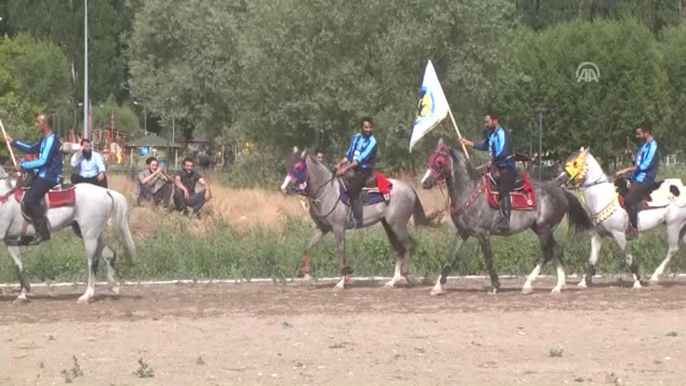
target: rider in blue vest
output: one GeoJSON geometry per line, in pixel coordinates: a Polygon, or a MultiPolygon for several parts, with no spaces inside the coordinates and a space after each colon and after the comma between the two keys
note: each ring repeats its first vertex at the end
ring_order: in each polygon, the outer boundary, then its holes
{"type": "Polygon", "coordinates": [[[374,165],[377,151],[377,141],[373,134],[373,124],[371,118],[366,117],[361,120],[361,132],[354,135],[351,142],[344,159],[336,165],[336,175],[343,176],[347,170],[354,170],[354,175],[348,180],[348,194],[350,198],[353,216],[351,217],[347,226],[349,228],[361,228],[363,224],[363,206],[360,195],[363,188],[366,182],[372,174],[372,169],[374,165]]]}
{"type": "Polygon", "coordinates": [[[625,194],[625,204],[626,205],[630,223],[626,231],[626,237],[628,241],[636,238],[638,234],[638,204],[652,192],[659,165],[659,152],[657,143],[651,134],[651,130],[648,125],[644,125],[636,129],[636,137],[640,139],[644,142],[639,148],[635,157],[634,166],[623,169],[617,172],[616,175],[618,177],[629,172],[634,172],[630,178],[631,184],[629,191],[625,194]]]}
{"type": "Polygon", "coordinates": [[[51,239],[45,211],[40,205],[41,200],[49,190],[57,185],[61,177],[63,164],[60,141],[52,131],[51,126],[51,115],[41,114],[36,118],[36,125],[42,134],[41,140],[33,144],[29,144],[8,138],[13,146],[22,151],[29,154],[38,154],[37,160],[25,161],[15,167],[16,171],[27,171],[32,174],[36,170],[36,177],[33,183],[25,192],[23,207],[25,212],[31,219],[36,232],[31,240],[21,240],[21,245],[36,245],[51,239]]]}
{"type": "Polygon", "coordinates": [[[500,200],[500,206],[504,221],[504,226],[509,228],[509,224],[511,209],[510,192],[514,187],[518,174],[516,167],[513,151],[509,135],[505,129],[500,124],[497,116],[491,114],[484,117],[484,123],[488,131],[487,137],[482,143],[475,143],[465,138],[459,139],[462,144],[473,147],[475,149],[489,152],[489,158],[487,166],[490,170],[494,164],[497,169],[499,177],[498,184],[498,188],[500,200]]]}

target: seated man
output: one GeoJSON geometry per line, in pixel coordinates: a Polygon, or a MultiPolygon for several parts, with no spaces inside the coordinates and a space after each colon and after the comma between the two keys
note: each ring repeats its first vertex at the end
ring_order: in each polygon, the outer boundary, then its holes
{"type": "Polygon", "coordinates": [[[71,157],[71,167],[74,169],[79,169],[79,174],[73,173],[70,180],[73,184],[84,183],[88,183],[107,188],[106,170],[102,155],[97,152],[92,150],[91,142],[88,138],[81,141],[81,149],[71,157]]]}
{"type": "Polygon", "coordinates": [[[192,214],[198,215],[204,204],[211,199],[211,194],[209,185],[206,180],[194,171],[194,160],[188,157],[183,160],[182,167],[182,171],[175,178],[176,189],[174,195],[174,202],[177,209],[184,212],[184,214],[189,214],[189,206],[192,210],[192,214]],[[204,188],[204,190],[196,192],[196,184],[199,182],[204,188]]]}
{"type": "Polygon", "coordinates": [[[145,202],[153,202],[155,206],[162,205],[165,209],[169,206],[173,192],[173,178],[169,176],[163,168],[159,166],[158,160],[154,157],[149,157],[146,161],[147,169],[138,174],[139,189],[138,204],[141,205],[145,202]]]}

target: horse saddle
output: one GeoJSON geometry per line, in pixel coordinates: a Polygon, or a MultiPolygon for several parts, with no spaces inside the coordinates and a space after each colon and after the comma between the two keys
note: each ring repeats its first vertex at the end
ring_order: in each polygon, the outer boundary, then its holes
{"type": "MultiPolygon", "coordinates": [[[[530,182],[528,175],[519,172],[513,189],[510,193],[511,207],[514,210],[533,210],[536,206],[537,200],[534,189],[530,182]]],[[[490,207],[494,209],[500,209],[500,204],[499,193],[497,187],[498,180],[490,173],[487,173],[484,177],[484,184],[488,202],[490,207]]]]}
{"type": "MultiPolygon", "coordinates": [[[[673,202],[677,203],[680,207],[686,205],[686,198],[682,193],[684,187],[680,179],[666,179],[668,180],[657,181],[653,184],[652,189],[648,196],[638,204],[639,211],[653,209],[657,209],[667,207],[673,202]]],[[[623,178],[618,178],[615,182],[616,190],[619,194],[618,199],[619,203],[622,208],[626,209],[625,202],[625,196],[628,192],[630,187],[630,182],[623,178]]]]}
{"type": "MultiPolygon", "coordinates": [[[[517,176],[511,192],[515,192],[520,191],[524,189],[525,185],[528,181],[528,176],[521,173],[517,173],[517,176]]],[[[492,191],[496,191],[499,189],[497,188],[499,181],[499,175],[494,176],[490,171],[487,175],[491,184],[490,188],[492,191]]]]}
{"type": "MultiPolygon", "coordinates": [[[[45,213],[50,209],[67,206],[71,206],[75,204],[75,186],[71,184],[66,184],[64,185],[57,185],[46,194],[39,204],[41,207],[40,213],[45,213]]],[[[30,219],[25,213],[23,199],[26,191],[31,187],[16,189],[14,193],[15,199],[21,204],[22,212],[25,218],[30,219]]]]}
{"type": "MultiPolygon", "coordinates": [[[[375,172],[374,171],[366,181],[361,193],[362,202],[364,206],[377,204],[383,202],[389,203],[391,196],[392,184],[388,178],[381,173],[375,172]]],[[[346,205],[350,205],[350,201],[347,192],[347,178],[344,179],[345,183],[341,190],[341,201],[346,205]]]]}

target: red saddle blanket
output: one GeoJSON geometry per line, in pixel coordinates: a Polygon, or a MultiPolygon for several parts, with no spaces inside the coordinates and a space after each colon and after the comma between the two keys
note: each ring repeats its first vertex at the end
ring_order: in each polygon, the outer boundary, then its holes
{"type": "MultiPolygon", "coordinates": [[[[514,210],[532,210],[536,207],[537,199],[533,187],[530,182],[528,175],[522,174],[524,182],[522,188],[510,192],[511,204],[511,208],[514,210]]],[[[494,209],[500,209],[499,199],[499,195],[497,191],[491,190],[491,184],[487,176],[485,176],[483,181],[489,205],[494,209]]]]}
{"type": "Polygon", "coordinates": [[[392,188],[392,184],[388,178],[384,175],[376,171],[377,187],[378,189],[381,194],[386,195],[390,194],[391,188],[392,188]]]}
{"type": "MultiPolygon", "coordinates": [[[[46,194],[45,199],[49,209],[54,208],[73,205],[75,204],[75,187],[72,187],[64,189],[56,190],[51,190],[46,194]]],[[[20,203],[22,202],[24,194],[24,189],[17,189],[14,193],[15,199],[20,203]]]]}

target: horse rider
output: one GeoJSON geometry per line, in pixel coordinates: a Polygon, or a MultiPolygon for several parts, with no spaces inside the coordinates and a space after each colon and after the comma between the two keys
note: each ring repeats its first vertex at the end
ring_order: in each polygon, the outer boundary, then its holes
{"type": "Polygon", "coordinates": [[[57,185],[61,177],[63,165],[60,142],[51,129],[52,120],[50,115],[40,114],[36,119],[36,125],[42,135],[38,142],[30,144],[8,138],[14,147],[28,154],[39,154],[35,160],[25,161],[15,167],[15,171],[25,171],[32,172],[36,169],[36,178],[30,187],[26,190],[23,207],[25,212],[31,219],[36,232],[31,240],[21,240],[21,245],[36,245],[51,239],[46,216],[47,209],[41,208],[40,202],[48,192],[51,189],[57,185]]]}
{"type": "Polygon", "coordinates": [[[637,138],[641,139],[643,143],[639,148],[635,156],[634,166],[628,167],[621,170],[616,173],[616,177],[630,172],[634,173],[630,176],[631,184],[629,189],[625,196],[625,204],[626,205],[630,223],[626,231],[626,237],[628,241],[636,238],[638,234],[638,204],[652,192],[659,165],[659,156],[658,145],[651,132],[651,128],[647,125],[642,125],[635,130],[637,138]]]}
{"type": "Polygon", "coordinates": [[[345,157],[336,165],[335,169],[338,176],[343,176],[349,170],[353,170],[354,174],[349,178],[347,191],[350,198],[353,216],[351,216],[347,226],[348,229],[357,228],[361,228],[363,224],[363,204],[360,196],[363,188],[366,182],[372,174],[372,170],[374,165],[377,151],[377,141],[373,134],[373,123],[371,117],[365,117],[361,119],[361,132],[355,134],[352,139],[345,157]]]}
{"type": "Polygon", "coordinates": [[[486,139],[480,143],[475,143],[465,138],[460,138],[460,143],[474,148],[475,149],[489,152],[489,159],[487,165],[489,171],[495,163],[499,177],[497,186],[499,194],[503,226],[509,228],[511,209],[510,193],[516,182],[518,175],[511,142],[509,135],[505,129],[500,125],[498,116],[491,114],[485,116],[484,123],[488,131],[486,139]]]}

